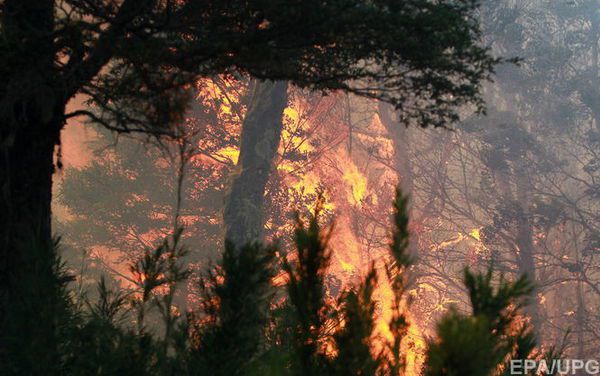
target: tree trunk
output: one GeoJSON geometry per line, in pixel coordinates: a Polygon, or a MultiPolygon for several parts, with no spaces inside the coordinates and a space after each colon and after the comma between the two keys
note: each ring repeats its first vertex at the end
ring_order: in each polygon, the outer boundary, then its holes
{"type": "Polygon", "coordinates": [[[264,199],[265,189],[281,137],[283,112],[287,104],[287,82],[260,81],[256,83],[246,117],[243,123],[241,137],[240,153],[236,168],[236,174],[233,180],[230,192],[226,200],[224,215],[224,221],[226,229],[226,239],[238,246],[249,243],[262,240],[264,225],[264,199]]]}
{"type": "Polygon", "coordinates": [[[382,124],[386,129],[392,141],[394,150],[393,165],[397,172],[400,187],[404,194],[410,194],[413,187],[413,177],[410,158],[408,151],[409,140],[409,136],[407,127],[396,120],[393,119],[391,114],[394,110],[392,106],[381,101],[378,106],[378,111],[382,124]]]}
{"type": "Polygon", "coordinates": [[[2,265],[8,265],[19,259],[19,255],[15,254],[14,249],[20,241],[29,241],[33,238],[45,244],[50,243],[51,237],[50,215],[52,180],[52,175],[54,171],[53,154],[58,131],[48,135],[47,129],[56,127],[44,125],[35,127],[27,125],[16,131],[11,145],[2,147],[0,159],[0,184],[2,191],[0,206],[2,213],[0,224],[0,231],[2,238],[2,265]]]}
{"type": "Polygon", "coordinates": [[[55,274],[55,256],[52,244],[51,221],[51,198],[54,148],[59,142],[60,131],[63,126],[65,98],[58,94],[61,87],[55,83],[54,51],[54,0],[5,0],[2,15],[2,33],[6,43],[11,45],[10,52],[0,57],[3,74],[0,78],[0,362],[5,364],[9,361],[23,374],[37,374],[52,363],[55,346],[57,308],[60,304],[57,293],[61,290],[55,274]]]}
{"type": "MultiPolygon", "coordinates": [[[[533,242],[534,232],[532,216],[530,209],[533,201],[531,184],[528,180],[526,173],[527,168],[522,161],[517,164],[517,172],[515,173],[516,191],[516,200],[520,206],[520,212],[516,222],[516,228],[515,243],[518,248],[518,264],[520,275],[526,275],[532,283],[537,284],[534,243],[533,242]]],[[[537,290],[531,294],[529,303],[524,310],[530,318],[535,331],[539,335],[541,332],[541,321],[539,311],[537,295],[537,290]]]]}
{"type": "Polygon", "coordinates": [[[5,38],[16,46],[11,54],[2,59],[8,68],[7,75],[0,84],[0,101],[0,189],[0,281],[1,295],[6,294],[7,273],[18,273],[21,262],[27,262],[18,250],[26,243],[51,244],[50,212],[54,146],[59,142],[60,130],[63,126],[64,102],[59,99],[54,84],[53,18],[54,4],[53,0],[6,0],[2,23],[5,38]]]}
{"type": "MultiPolygon", "coordinates": [[[[394,114],[394,110],[392,106],[381,101],[378,106],[378,113],[383,126],[385,127],[392,141],[394,153],[393,156],[393,166],[396,171],[398,182],[398,186],[404,195],[411,195],[414,186],[412,166],[408,149],[410,144],[408,128],[392,117],[394,114]]],[[[419,250],[417,246],[419,234],[415,231],[411,231],[411,241],[409,242],[408,249],[409,254],[417,258],[419,250]]],[[[413,221],[417,220],[414,216],[412,211],[409,207],[409,218],[413,221]]]]}
{"type": "MultiPolygon", "coordinates": [[[[0,253],[0,353],[15,351],[20,347],[22,352],[32,349],[23,349],[16,339],[15,331],[25,342],[27,338],[38,344],[39,353],[52,354],[51,338],[46,335],[53,332],[55,305],[61,303],[55,299],[60,286],[56,282],[54,265],[55,255],[52,242],[51,223],[51,202],[52,176],[54,169],[53,157],[56,135],[48,134],[50,129],[57,129],[54,125],[42,124],[38,125],[26,124],[16,131],[12,141],[4,138],[0,154],[0,253]],[[35,322],[36,329],[29,328],[35,322]]],[[[19,366],[34,367],[33,362],[25,362],[19,366]]],[[[40,359],[41,364],[49,364],[40,359]]]]}

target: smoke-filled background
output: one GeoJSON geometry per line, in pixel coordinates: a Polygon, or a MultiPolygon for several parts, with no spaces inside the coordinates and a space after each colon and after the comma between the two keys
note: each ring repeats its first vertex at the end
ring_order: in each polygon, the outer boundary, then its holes
{"type": "MultiPolygon", "coordinates": [[[[521,58],[520,64],[499,66],[493,82],[486,84],[487,115],[475,115],[471,108],[463,108],[463,120],[451,130],[405,127],[406,121],[386,105],[341,93],[323,96],[280,83],[271,85],[233,75],[201,80],[192,90],[195,100],[175,139],[142,138],[133,134],[119,136],[82,124],[72,123],[64,130],[61,157],[64,167],[55,177],[54,213],[55,232],[63,235],[63,249],[69,266],[81,274],[76,286],[83,295],[102,273],[126,289],[131,282],[129,263],[172,231],[175,215],[182,221],[190,266],[200,271],[221,251],[225,236],[241,241],[258,238],[279,242],[282,254],[289,250],[295,214],[310,213],[319,194],[324,199],[323,223],[333,223],[333,261],[327,281],[328,294],[335,297],[344,285],[358,281],[372,263],[384,256],[389,242],[391,205],[396,185],[411,195],[411,250],[417,260],[412,272],[412,362],[417,361],[436,321],[452,304],[467,310],[468,300],[460,276],[465,265],[479,270],[490,265],[509,276],[528,274],[537,286],[527,310],[543,344],[548,346],[562,342],[567,332],[568,354],[581,359],[596,356],[600,343],[600,83],[599,73],[600,4],[595,0],[496,0],[483,2],[480,14],[484,40],[497,55],[521,58]],[[283,104],[283,120],[273,116],[271,109],[283,104]]],[[[181,309],[198,301],[193,277],[178,298],[181,309]]],[[[378,292],[378,317],[389,315],[389,292],[383,285],[378,292]]],[[[72,103],[73,109],[86,104],[72,103]]]]}

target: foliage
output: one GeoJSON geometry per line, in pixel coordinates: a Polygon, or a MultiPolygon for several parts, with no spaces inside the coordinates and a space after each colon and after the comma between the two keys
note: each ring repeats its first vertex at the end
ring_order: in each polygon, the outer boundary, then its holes
{"type": "MultiPolygon", "coordinates": [[[[322,234],[315,214],[306,225],[298,219],[296,227],[296,253],[284,256],[278,264],[276,248],[253,244],[238,248],[227,242],[221,261],[209,269],[199,281],[202,298],[198,308],[184,315],[179,313],[172,299],[178,286],[189,274],[180,261],[186,251],[179,244],[181,229],[177,230],[156,249],[147,251],[131,267],[138,282],[135,289],[129,293],[111,289],[103,278],[98,283],[98,300],[79,305],[67,293],[67,284],[73,279],[66,276],[56,256],[56,243],[48,251],[33,255],[41,262],[52,262],[54,273],[46,281],[42,294],[34,294],[25,283],[15,296],[11,317],[15,335],[7,348],[13,351],[0,353],[3,375],[44,374],[53,375],[237,375],[399,375],[403,373],[402,341],[409,325],[404,315],[402,302],[409,257],[405,252],[408,243],[406,199],[398,192],[395,204],[395,227],[390,248],[391,263],[386,268],[395,292],[394,314],[389,325],[394,339],[383,352],[375,349],[376,302],[372,295],[377,286],[377,272],[374,264],[356,289],[349,285],[335,305],[325,294],[324,281],[331,252],[329,245],[330,230],[322,234]],[[55,340],[57,353],[48,353],[44,343],[55,340]],[[272,285],[275,277],[286,279],[285,289],[272,285]],[[37,311],[20,309],[25,304],[36,304],[37,311]],[[156,313],[157,323],[149,325],[148,316],[156,313]],[[40,312],[35,319],[30,312],[40,312]]],[[[491,268],[486,274],[476,274],[466,269],[464,283],[470,293],[473,312],[467,316],[452,308],[439,323],[436,340],[429,345],[426,375],[493,375],[508,357],[531,357],[535,342],[526,327],[516,328],[524,298],[532,287],[524,277],[511,283],[502,277],[494,284],[491,268]]],[[[23,280],[35,283],[41,279],[28,275],[23,280]]]]}
{"type": "Polygon", "coordinates": [[[464,273],[464,283],[469,293],[472,309],[472,315],[460,314],[456,308],[452,308],[440,321],[437,328],[438,337],[435,342],[431,343],[428,350],[426,375],[489,375],[501,370],[505,361],[512,359],[529,359],[535,347],[535,340],[527,324],[519,323],[517,314],[522,307],[523,301],[531,291],[531,285],[525,276],[511,282],[500,276],[497,288],[492,282],[492,267],[485,274],[476,274],[467,269],[464,273]]]}
{"type": "Polygon", "coordinates": [[[0,360],[3,375],[41,374],[46,373],[50,375],[58,374],[64,363],[63,353],[70,354],[69,341],[64,341],[77,333],[71,330],[78,321],[78,313],[74,311],[66,285],[73,280],[73,276],[67,273],[65,266],[57,255],[58,239],[49,244],[41,244],[34,239],[23,240],[20,249],[28,252],[21,255],[32,260],[27,269],[11,270],[9,278],[14,281],[19,279],[22,283],[12,285],[12,289],[2,297],[3,302],[8,308],[0,318],[4,329],[3,337],[4,341],[1,345],[0,360]],[[53,252],[46,252],[49,248],[53,252]]]}
{"type": "Polygon", "coordinates": [[[191,317],[195,318],[192,322],[194,328],[192,354],[200,359],[201,369],[212,375],[235,375],[248,374],[255,365],[257,356],[263,352],[266,346],[264,333],[269,320],[268,314],[273,295],[271,283],[274,276],[275,248],[265,247],[256,243],[237,248],[230,242],[226,242],[224,251],[220,265],[207,273],[200,281],[202,295],[201,310],[191,317]]]}
{"type": "Polygon", "coordinates": [[[376,375],[378,370],[382,363],[382,356],[373,357],[371,345],[373,337],[375,322],[375,312],[376,304],[372,297],[377,281],[377,275],[373,265],[367,275],[356,291],[352,290],[346,291],[341,300],[341,310],[340,315],[343,321],[343,327],[335,332],[333,336],[337,351],[334,361],[334,375],[376,375]]]}
{"type": "Polygon", "coordinates": [[[203,249],[203,255],[192,254],[195,261],[223,246],[217,219],[220,215],[217,203],[222,201],[222,188],[225,184],[232,162],[221,156],[219,152],[233,147],[236,141],[227,125],[227,120],[218,120],[223,114],[217,110],[219,105],[205,102],[217,102],[223,99],[219,96],[212,97],[207,94],[202,103],[198,102],[186,123],[178,128],[179,135],[176,139],[156,144],[140,144],[140,140],[129,137],[115,138],[107,131],[94,132],[94,139],[89,145],[94,157],[87,166],[65,169],[61,177],[57,200],[69,215],[54,217],[56,231],[64,233],[65,245],[69,248],[86,249],[93,255],[93,250],[99,248],[119,258],[130,261],[140,256],[140,249],[150,248],[171,231],[173,215],[180,201],[179,214],[187,225],[182,241],[203,249]]]}
{"type": "MultiPolygon", "coordinates": [[[[28,258],[13,257],[14,253],[28,253],[18,249],[17,234],[34,237],[41,243],[49,243],[52,235],[51,221],[52,175],[62,160],[54,161],[55,147],[61,143],[61,131],[69,119],[80,118],[119,133],[140,132],[156,136],[167,135],[178,138],[177,125],[182,124],[194,93],[192,88],[199,79],[225,74],[275,81],[289,81],[297,86],[328,92],[339,90],[389,102],[402,111],[408,122],[442,127],[459,119],[457,106],[471,104],[483,111],[480,83],[487,79],[501,60],[493,57],[479,42],[479,23],[475,16],[478,5],[476,0],[412,0],[404,1],[322,0],[266,1],[145,0],[101,1],[79,0],[5,0],[0,3],[0,160],[0,211],[7,214],[0,217],[0,259],[0,294],[5,295],[17,280],[8,282],[11,269],[27,269],[28,258]],[[87,105],[72,109],[70,105],[81,100],[87,105]]],[[[0,306],[1,323],[6,322],[4,296],[0,306]]],[[[4,341],[4,329],[0,327],[0,342],[4,341]]]]}
{"type": "Polygon", "coordinates": [[[599,346],[599,316],[594,314],[600,295],[598,291],[600,202],[598,198],[599,124],[598,107],[588,94],[599,89],[598,48],[600,18],[595,1],[584,0],[555,2],[493,0],[481,2],[482,36],[497,54],[523,57],[519,65],[499,65],[493,84],[484,86],[488,110],[485,117],[475,116],[460,123],[452,133],[401,127],[402,119],[381,110],[374,116],[371,124],[353,139],[352,157],[361,164],[361,172],[368,177],[369,194],[377,199],[351,213],[356,223],[354,233],[371,253],[380,253],[388,239],[381,236],[389,226],[384,207],[393,191],[390,175],[399,179],[403,187],[411,188],[412,209],[411,214],[412,246],[419,245],[419,261],[413,269],[419,303],[412,308],[423,326],[432,328],[452,301],[466,307],[469,299],[461,279],[465,264],[475,269],[485,268],[492,260],[496,270],[512,275],[526,274],[537,286],[527,309],[538,332],[544,335],[543,342],[559,342],[567,330],[572,330],[570,354],[582,358],[593,357],[599,346]],[[383,141],[379,139],[382,125],[386,127],[383,141]],[[355,140],[366,137],[363,146],[355,140]]]}
{"type": "MultiPolygon", "coordinates": [[[[3,14],[13,14],[19,22],[3,22],[1,50],[3,58],[1,77],[24,81],[30,77],[10,77],[23,67],[23,62],[35,55],[56,64],[56,74],[41,73],[49,79],[45,87],[60,101],[67,100],[77,93],[84,93],[98,111],[83,110],[65,116],[84,116],[109,128],[128,132],[145,130],[168,131],[167,125],[179,121],[190,93],[185,87],[197,78],[235,71],[262,79],[289,80],[300,86],[321,90],[344,90],[389,101],[423,124],[443,125],[447,121],[456,120],[456,105],[472,102],[482,105],[478,99],[479,81],[485,79],[499,60],[492,58],[487,49],[478,45],[479,27],[474,15],[478,3],[472,0],[431,2],[424,0],[397,1],[391,0],[373,2],[353,0],[333,1],[236,1],[225,4],[218,1],[129,1],[123,2],[47,1],[37,6],[41,24],[31,28],[22,27],[22,23],[33,22],[30,7],[10,0],[1,9],[3,14]],[[46,48],[32,48],[32,42],[18,44],[18,38],[41,32],[53,33],[54,39],[35,40],[46,48]]],[[[8,107],[29,95],[33,85],[2,85],[0,89],[8,107]]]]}

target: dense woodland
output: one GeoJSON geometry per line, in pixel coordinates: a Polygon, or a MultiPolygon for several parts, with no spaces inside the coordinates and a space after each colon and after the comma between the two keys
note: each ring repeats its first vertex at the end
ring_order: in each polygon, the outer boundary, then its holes
{"type": "Polygon", "coordinates": [[[526,0],[288,1],[178,1],[0,0],[0,90],[1,156],[0,374],[18,375],[508,375],[511,359],[595,358],[600,346],[600,178],[599,71],[600,7],[595,0],[551,1],[526,0]]]}

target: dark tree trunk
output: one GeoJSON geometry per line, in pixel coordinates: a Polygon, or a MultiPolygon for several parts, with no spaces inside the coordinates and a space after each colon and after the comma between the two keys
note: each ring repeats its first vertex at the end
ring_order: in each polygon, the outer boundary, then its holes
{"type": "Polygon", "coordinates": [[[10,52],[0,57],[2,66],[0,80],[0,363],[10,362],[24,374],[34,374],[51,364],[54,344],[56,310],[59,303],[56,293],[61,289],[55,274],[51,227],[51,198],[54,148],[59,142],[60,131],[64,124],[64,104],[66,100],[59,92],[61,86],[56,84],[53,37],[54,25],[54,0],[5,0],[2,16],[3,39],[11,46],[10,52]]]}
{"type": "Polygon", "coordinates": [[[58,132],[56,125],[27,125],[22,127],[14,133],[9,145],[2,148],[0,172],[0,184],[2,191],[0,202],[0,209],[2,213],[0,231],[2,238],[2,265],[9,266],[19,260],[19,255],[15,254],[14,249],[20,240],[28,242],[32,239],[36,239],[45,244],[50,243],[51,237],[50,215],[52,178],[54,170],[53,154],[58,132]]]}
{"type": "Polygon", "coordinates": [[[262,240],[264,225],[264,199],[265,189],[281,137],[283,112],[287,104],[287,82],[259,81],[254,87],[251,101],[242,127],[240,153],[230,192],[226,200],[224,215],[224,219],[226,230],[226,239],[237,245],[241,245],[262,240]]]}
{"type": "MultiPolygon", "coordinates": [[[[45,241],[50,240],[50,201],[54,146],[59,142],[60,130],[63,126],[64,104],[66,100],[58,95],[55,81],[53,36],[54,24],[54,0],[5,0],[2,23],[4,37],[13,47],[10,54],[2,58],[2,63],[6,65],[5,77],[0,77],[0,163],[0,204],[1,216],[0,243],[3,253],[15,245],[14,240],[19,236],[39,238],[45,241]]],[[[3,265],[17,256],[3,254],[3,265]]]]}
{"type": "Polygon", "coordinates": [[[15,46],[12,53],[2,59],[8,69],[0,84],[0,156],[0,266],[2,295],[6,293],[7,272],[17,273],[24,257],[19,251],[24,242],[35,241],[42,244],[49,244],[51,240],[50,213],[54,147],[59,141],[60,130],[63,126],[64,102],[57,94],[54,79],[54,51],[52,34],[54,26],[54,0],[6,0],[2,22],[5,38],[15,46]]]}
{"type": "Polygon", "coordinates": [[[0,156],[0,286],[0,363],[9,358],[19,370],[36,372],[37,366],[40,372],[53,362],[52,357],[56,348],[56,320],[62,317],[57,311],[63,304],[59,296],[61,287],[57,279],[54,266],[55,255],[52,242],[51,223],[51,201],[52,175],[54,170],[53,155],[57,133],[55,124],[25,124],[16,132],[9,145],[3,145],[0,156]],[[14,354],[30,355],[21,358],[14,354]],[[36,356],[36,360],[28,359],[36,356]]]}

